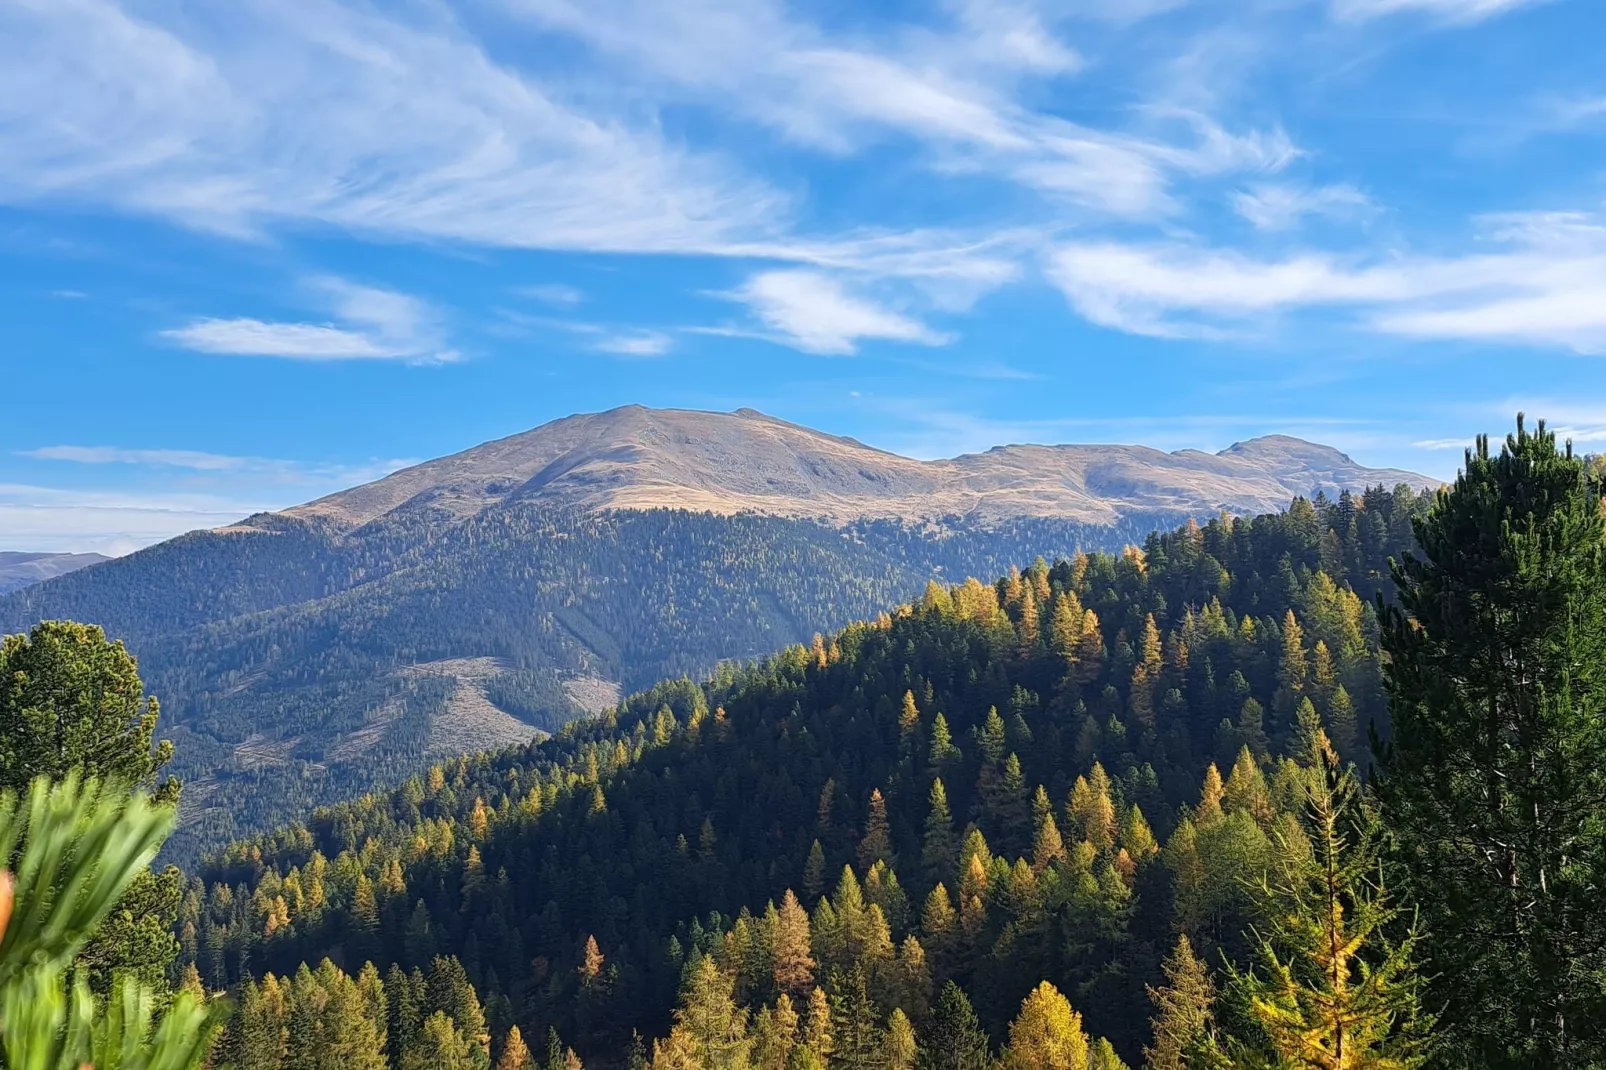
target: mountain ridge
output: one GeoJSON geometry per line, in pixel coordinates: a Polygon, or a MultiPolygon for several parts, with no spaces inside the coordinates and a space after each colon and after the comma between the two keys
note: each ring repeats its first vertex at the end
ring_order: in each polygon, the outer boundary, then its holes
{"type": "Polygon", "coordinates": [[[87,567],[113,559],[97,553],[38,552],[0,551],[0,595],[87,567]]]}
{"type": "Polygon", "coordinates": [[[679,409],[651,409],[637,405],[568,417],[398,471],[384,478],[281,511],[299,519],[326,521],[348,530],[394,513],[427,512],[446,521],[463,519],[501,501],[530,500],[586,510],[673,508],[727,515],[743,512],[834,520],[968,518],[985,522],[1016,516],[1055,517],[1102,525],[1139,513],[1252,514],[1278,508],[1294,497],[1404,483],[1421,490],[1439,482],[1404,470],[1367,468],[1335,448],[1279,434],[1246,440],[1214,454],[1192,449],[1165,452],[1145,446],[1093,444],[1010,444],[942,460],[917,460],[743,408],[727,413],[679,409]]]}
{"type": "Polygon", "coordinates": [[[1012,446],[942,462],[916,461],[758,414],[632,409],[581,415],[420,465],[313,503],[178,537],[121,558],[0,596],[0,631],[23,631],[44,618],[97,623],[136,654],[177,750],[173,771],[190,785],[171,856],[191,858],[242,833],[270,826],[294,811],[410,775],[429,757],[555,730],[603,695],[711,672],[723,662],[759,657],[916,597],[930,580],[1004,574],[1011,566],[1144,542],[1151,532],[1229,512],[1281,514],[1292,498],[1327,489],[1322,514],[1346,512],[1345,538],[1364,512],[1391,526],[1419,493],[1393,494],[1388,484],[1433,485],[1414,474],[1362,468],[1338,451],[1283,437],[1249,441],[1221,455],[1131,447],[1012,446]],[[1372,487],[1340,506],[1336,491],[1372,487]]]}

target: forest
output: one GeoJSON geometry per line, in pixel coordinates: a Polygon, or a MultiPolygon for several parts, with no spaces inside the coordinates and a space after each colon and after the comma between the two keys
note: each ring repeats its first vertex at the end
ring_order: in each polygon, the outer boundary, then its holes
{"type": "MultiPolygon", "coordinates": [[[[227,847],[185,880],[175,869],[146,876],[145,899],[99,937],[100,990],[136,972],[185,1015],[227,1006],[228,1020],[198,1058],[217,1070],[355,1066],[442,1070],[950,1068],[1016,1070],[1606,1066],[1606,582],[1606,533],[1599,470],[1522,423],[1497,451],[1482,440],[1456,484],[1435,496],[1381,490],[1151,534],[1141,545],[1012,568],[992,582],[930,583],[919,599],[701,680],[668,679],[528,747],[441,761],[400,783],[227,847]]],[[[92,627],[54,623],[7,639],[0,661],[0,724],[6,740],[41,741],[0,751],[5,785],[81,771],[139,781],[162,807],[179,791],[131,658],[92,627]],[[53,747],[63,723],[125,746],[53,747]],[[69,710],[60,698],[88,676],[103,681],[69,710]]]]}
{"type": "Polygon", "coordinates": [[[411,665],[461,657],[497,659],[486,694],[500,709],[546,732],[581,713],[562,686],[575,675],[602,677],[634,690],[683,673],[702,677],[722,659],[756,657],[871,615],[917,594],[929,576],[995,575],[1014,562],[1140,541],[1150,527],[1175,517],[1139,517],[1113,527],[1028,518],[979,527],[960,518],[925,526],[871,520],[843,526],[769,516],[719,516],[663,510],[594,515],[511,501],[462,523],[418,513],[380,519],[350,533],[288,516],[263,514],[224,531],[198,532],[0,598],[0,631],[23,631],[45,618],[98,624],[137,654],[146,684],[164,700],[164,730],[175,742],[174,770],[193,789],[164,857],[189,865],[241,835],[270,829],[320,804],[399,782],[442,754],[430,741],[454,692],[450,679],[406,672],[411,665]]]}

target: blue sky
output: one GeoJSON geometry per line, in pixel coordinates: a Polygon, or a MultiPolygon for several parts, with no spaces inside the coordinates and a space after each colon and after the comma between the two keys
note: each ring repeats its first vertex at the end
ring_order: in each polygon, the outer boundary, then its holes
{"type": "Polygon", "coordinates": [[[1361,460],[1450,476],[1473,433],[1505,430],[1518,407],[1568,430],[1584,447],[1606,438],[1606,21],[1597,0],[824,0],[811,4],[764,0],[236,0],[0,0],[0,549],[128,549],[184,530],[287,504],[564,415],[627,403],[724,409],[745,405],[911,455],[943,456],[1015,441],[1121,441],[1212,449],[1281,431],[1340,445],[1361,460]]]}

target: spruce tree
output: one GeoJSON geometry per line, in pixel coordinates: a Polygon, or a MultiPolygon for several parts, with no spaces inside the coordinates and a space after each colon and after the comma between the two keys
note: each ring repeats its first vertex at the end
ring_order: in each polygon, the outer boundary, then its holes
{"type": "Polygon", "coordinates": [[[1543,422],[1531,433],[1521,419],[1497,456],[1481,436],[1456,482],[1414,526],[1420,553],[1407,555],[1393,568],[1400,608],[1383,611],[1385,678],[1392,719],[1392,742],[1380,752],[1384,811],[1399,840],[1399,860],[1424,913],[1435,999],[1444,1004],[1452,1061],[1465,1066],[1582,1066],[1606,1063],[1606,731],[1606,555],[1600,491],[1570,447],[1560,451],[1543,422]]]}
{"type": "Polygon", "coordinates": [[[922,867],[929,882],[936,883],[951,873],[957,857],[958,842],[944,784],[938,777],[933,781],[929,796],[929,807],[924,829],[921,858],[922,867]]]}
{"type": "Polygon", "coordinates": [[[969,1000],[957,984],[950,980],[944,986],[934,1007],[924,1065],[929,1070],[986,1070],[990,1061],[989,1044],[969,1000]]]}

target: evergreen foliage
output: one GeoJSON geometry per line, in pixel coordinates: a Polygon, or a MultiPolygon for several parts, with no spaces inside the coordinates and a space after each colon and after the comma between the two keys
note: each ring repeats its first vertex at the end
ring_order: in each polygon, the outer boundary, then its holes
{"type": "Polygon", "coordinates": [[[1601,889],[1606,886],[1606,568],[1600,488],[1583,462],[1541,425],[1531,432],[1521,420],[1496,455],[1484,436],[1467,455],[1465,471],[1416,525],[1418,551],[1404,555],[1395,570],[1400,605],[1384,616],[1383,643],[1389,655],[1386,683],[1394,715],[1394,739],[1382,753],[1385,814],[1399,841],[1399,862],[1435,938],[1429,947],[1435,999],[1443,1004],[1455,1066],[1606,1066],[1606,924],[1602,924],[1601,889]]]}
{"type": "Polygon", "coordinates": [[[1181,932],[1207,961],[1248,962],[1261,906],[1242,881],[1271,867],[1279,834],[1297,815],[1298,751],[1342,680],[1358,724],[1387,731],[1369,594],[1383,589],[1387,543],[1375,555],[1357,532],[1399,530],[1420,499],[1379,492],[1251,520],[1221,520],[1157,535],[1122,555],[1087,554],[1010,573],[992,584],[931,585],[921,601],[698,684],[667,681],[529,748],[440,762],[393,791],[319,811],[305,824],[234,845],[207,866],[187,894],[178,929],[186,958],[214,988],[328,959],[353,975],[369,960],[383,973],[388,1006],[413,999],[413,1022],[389,1022],[391,1066],[434,1011],[391,985],[449,953],[483,1003],[483,1024],[471,1030],[442,1006],[459,1033],[572,1036],[585,1062],[604,1070],[627,1063],[635,1035],[646,1037],[637,1064],[872,1065],[892,1051],[894,1011],[903,1013],[922,1065],[983,1066],[1009,1046],[1009,1025],[1044,980],[1075,1006],[1088,1066],[1135,1058],[1152,1039],[1139,1008],[1181,932]],[[1326,528],[1343,523],[1348,557],[1336,579],[1320,570],[1326,528]],[[1247,732],[1243,709],[1252,702],[1264,711],[1247,732]],[[1053,637],[1055,615],[1078,635],[1053,637]]]}

